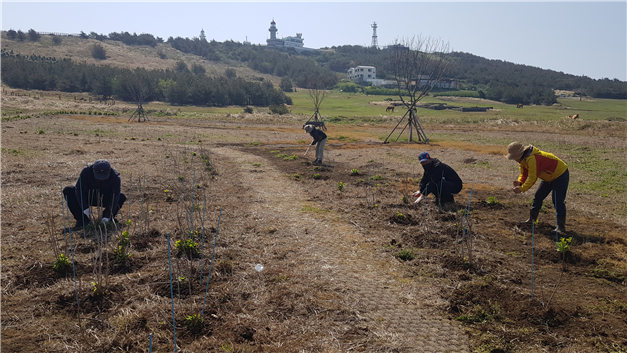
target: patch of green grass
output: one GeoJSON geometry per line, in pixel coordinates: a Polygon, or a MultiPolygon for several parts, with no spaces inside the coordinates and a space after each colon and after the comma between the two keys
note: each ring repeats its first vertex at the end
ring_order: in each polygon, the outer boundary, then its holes
{"type": "Polygon", "coordinates": [[[455,320],[465,323],[471,324],[474,323],[480,323],[485,324],[500,320],[503,316],[503,311],[499,304],[489,302],[483,305],[479,304],[474,305],[472,308],[465,313],[455,318],[455,320]]]}
{"type": "Polygon", "coordinates": [[[261,143],[259,142],[252,142],[247,145],[245,146],[252,147],[256,147],[261,145],[261,143]]]}
{"type": "Polygon", "coordinates": [[[401,250],[397,255],[398,258],[403,261],[410,261],[414,259],[415,257],[413,251],[409,250],[401,250]]]}
{"type": "Polygon", "coordinates": [[[377,175],[372,176],[368,179],[373,180],[384,180],[385,178],[380,175],[377,174],[377,175]]]}
{"type": "Polygon", "coordinates": [[[321,213],[328,213],[332,212],[331,210],[314,207],[309,205],[306,205],[302,207],[302,211],[308,212],[321,213]]]}

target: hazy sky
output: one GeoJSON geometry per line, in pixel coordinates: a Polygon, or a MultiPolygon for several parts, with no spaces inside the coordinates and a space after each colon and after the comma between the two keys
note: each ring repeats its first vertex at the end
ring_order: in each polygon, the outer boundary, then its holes
{"type": "Polygon", "coordinates": [[[2,30],[12,29],[26,31],[32,28],[40,32],[87,33],[93,31],[103,35],[112,32],[149,33],[163,38],[174,37],[197,37],[203,27],[208,39],[243,41],[247,39],[254,44],[265,44],[270,23],[274,18],[278,31],[278,37],[293,36],[297,33],[302,33],[306,47],[315,48],[343,45],[371,45],[373,31],[370,25],[377,23],[378,44],[382,46],[390,44],[396,39],[419,35],[440,39],[450,44],[452,50],[470,53],[490,59],[495,59],[599,79],[604,78],[627,80],[627,1],[601,2],[512,2],[508,1],[472,2],[467,1],[447,2],[406,1],[402,2],[301,2],[297,1],[267,2],[97,2],[82,1],[70,2],[31,2],[2,0],[2,30]]]}

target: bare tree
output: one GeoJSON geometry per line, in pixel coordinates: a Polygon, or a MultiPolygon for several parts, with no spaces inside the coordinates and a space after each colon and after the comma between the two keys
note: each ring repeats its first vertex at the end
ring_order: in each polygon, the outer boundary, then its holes
{"type": "Polygon", "coordinates": [[[127,75],[116,77],[115,82],[115,86],[117,90],[117,94],[125,98],[133,100],[138,106],[129,119],[129,121],[137,118],[138,122],[146,121],[148,120],[146,112],[143,108],[143,104],[152,100],[155,89],[155,84],[149,73],[142,69],[136,69],[127,75]]]}
{"type": "Polygon", "coordinates": [[[423,140],[428,143],[428,140],[421,127],[415,114],[416,104],[431,91],[434,87],[440,83],[447,71],[449,63],[446,55],[450,52],[449,44],[438,39],[426,38],[419,36],[395,40],[394,44],[388,47],[389,53],[387,60],[389,70],[393,75],[397,83],[398,94],[401,101],[407,109],[405,114],[383,143],[388,143],[388,139],[400,124],[404,120],[408,121],[396,140],[401,136],[405,129],[409,126],[409,141],[413,142],[413,128],[418,135],[418,141],[423,140]]]}
{"type": "Polygon", "coordinates": [[[314,113],[304,125],[312,125],[320,128],[326,131],[326,127],[322,119],[319,109],[325,99],[330,93],[331,91],[326,89],[325,82],[323,78],[318,76],[309,80],[311,88],[308,91],[308,95],[310,99],[314,105],[314,113]]]}

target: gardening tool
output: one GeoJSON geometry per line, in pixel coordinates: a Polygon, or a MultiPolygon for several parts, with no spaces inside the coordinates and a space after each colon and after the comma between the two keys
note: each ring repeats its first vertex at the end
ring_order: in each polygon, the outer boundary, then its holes
{"type": "Polygon", "coordinates": [[[306,151],[304,155],[302,156],[306,156],[306,155],[308,152],[311,146],[310,144],[306,151]]]}

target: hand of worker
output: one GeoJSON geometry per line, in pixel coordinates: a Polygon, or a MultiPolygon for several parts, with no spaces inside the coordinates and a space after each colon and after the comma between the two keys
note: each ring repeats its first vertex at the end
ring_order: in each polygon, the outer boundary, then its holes
{"type": "Polygon", "coordinates": [[[519,186],[515,187],[512,189],[515,194],[519,194],[523,191],[521,191],[519,186]]]}
{"type": "Polygon", "coordinates": [[[413,195],[413,197],[419,197],[421,196],[421,192],[420,191],[416,191],[413,195]]]}
{"type": "Polygon", "coordinates": [[[513,185],[514,187],[518,187],[522,185],[522,183],[516,180],[517,181],[513,181],[513,185]]]}
{"type": "Polygon", "coordinates": [[[106,223],[109,222],[110,219],[105,217],[102,218],[102,223],[106,223]]]}
{"type": "Polygon", "coordinates": [[[88,217],[90,217],[91,213],[91,209],[89,208],[86,209],[82,212],[88,217]]]}
{"type": "Polygon", "coordinates": [[[420,195],[416,201],[413,203],[418,204],[425,198],[424,195],[420,195]]]}

